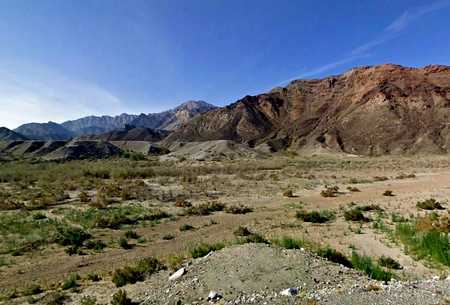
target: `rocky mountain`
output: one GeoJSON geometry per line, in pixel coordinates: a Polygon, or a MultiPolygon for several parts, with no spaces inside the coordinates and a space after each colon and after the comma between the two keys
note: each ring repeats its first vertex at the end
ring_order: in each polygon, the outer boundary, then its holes
{"type": "Polygon", "coordinates": [[[117,131],[113,131],[106,133],[98,135],[85,135],[77,137],[76,140],[90,140],[113,141],[143,141],[156,142],[160,141],[166,137],[170,132],[162,130],[158,131],[143,127],[130,128],[129,129],[130,125],[124,125],[125,128],[117,131]]]}
{"type": "Polygon", "coordinates": [[[22,125],[15,129],[14,130],[15,132],[20,134],[32,140],[67,140],[71,139],[75,137],[75,133],[67,129],[56,123],[52,122],[46,123],[30,123],[22,125]]]}
{"type": "Polygon", "coordinates": [[[0,127],[0,141],[4,141],[23,140],[28,140],[26,137],[9,129],[5,127],[0,127]]]}
{"type": "Polygon", "coordinates": [[[95,116],[91,116],[71,121],[68,121],[61,124],[63,127],[73,132],[77,135],[94,134],[100,134],[120,129],[124,125],[131,125],[144,127],[154,129],[174,130],[180,125],[199,113],[218,108],[203,101],[188,101],[173,109],[159,113],[155,113],[135,115],[123,114],[114,117],[108,116],[103,116],[99,117],[95,116]]]}
{"type": "Polygon", "coordinates": [[[132,115],[124,113],[113,117],[104,115],[100,117],[98,116],[90,116],[82,118],[75,120],[68,121],[61,123],[61,126],[73,132],[77,135],[94,134],[99,134],[111,131],[118,130],[122,125],[129,124],[136,118],[139,116],[137,115],[132,115]]]}
{"type": "Polygon", "coordinates": [[[141,114],[131,122],[132,125],[145,127],[158,130],[176,130],[179,126],[195,116],[200,113],[209,111],[218,108],[214,106],[203,101],[188,101],[173,109],[159,113],[147,114],[149,115],[141,114]]]}
{"type": "Polygon", "coordinates": [[[178,142],[221,140],[232,140],[253,147],[268,145],[273,149],[312,150],[319,147],[347,153],[366,154],[411,153],[419,152],[448,153],[450,148],[450,131],[449,127],[450,107],[450,67],[435,65],[417,69],[388,64],[370,67],[366,66],[352,69],[339,76],[330,76],[323,79],[301,80],[293,81],[284,88],[278,87],[267,93],[254,96],[247,96],[228,106],[200,114],[186,123],[164,140],[166,146],[178,142]]]}

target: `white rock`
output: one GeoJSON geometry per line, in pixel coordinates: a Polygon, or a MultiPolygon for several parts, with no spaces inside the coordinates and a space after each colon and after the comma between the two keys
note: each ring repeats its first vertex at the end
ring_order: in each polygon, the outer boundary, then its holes
{"type": "Polygon", "coordinates": [[[170,282],[171,281],[175,280],[179,278],[183,275],[184,275],[186,271],[184,267],[183,267],[177,271],[169,277],[170,282]]]}
{"type": "Polygon", "coordinates": [[[435,276],[431,279],[435,280],[439,280],[441,278],[439,276],[435,276]]]}
{"type": "Polygon", "coordinates": [[[217,297],[218,295],[219,294],[215,291],[210,291],[210,292],[207,298],[207,301],[211,300],[217,297]]]}
{"type": "Polygon", "coordinates": [[[281,292],[281,295],[288,296],[292,296],[297,294],[297,290],[293,288],[289,288],[281,292]]]}
{"type": "Polygon", "coordinates": [[[446,279],[446,281],[450,281],[450,277],[449,275],[446,279]]]}

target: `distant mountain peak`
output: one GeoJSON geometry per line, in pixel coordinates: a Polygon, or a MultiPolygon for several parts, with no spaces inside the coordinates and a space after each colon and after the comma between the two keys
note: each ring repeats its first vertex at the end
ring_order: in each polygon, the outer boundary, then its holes
{"type": "Polygon", "coordinates": [[[216,107],[203,101],[188,101],[172,109],[159,113],[137,115],[124,113],[113,117],[108,115],[96,116],[93,115],[74,120],[71,120],[58,124],[54,122],[42,123],[31,123],[22,125],[13,130],[31,139],[42,140],[66,140],[74,138],[81,135],[98,135],[113,131],[124,130],[131,130],[136,127],[143,127],[158,130],[167,130],[172,131],[199,113],[215,109],[216,107]]]}

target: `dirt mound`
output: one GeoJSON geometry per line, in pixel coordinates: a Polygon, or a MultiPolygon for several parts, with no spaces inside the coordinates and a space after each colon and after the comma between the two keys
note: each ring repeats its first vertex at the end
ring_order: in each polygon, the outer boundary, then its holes
{"type": "MultiPolygon", "coordinates": [[[[364,303],[375,304],[440,304],[446,300],[446,296],[450,291],[450,281],[435,279],[423,281],[382,283],[371,280],[360,273],[302,250],[287,250],[262,244],[246,244],[226,248],[216,252],[212,252],[205,257],[189,261],[185,265],[184,275],[172,281],[168,279],[174,271],[164,270],[151,276],[144,281],[122,287],[132,301],[138,304],[317,304],[360,304],[364,303]],[[207,300],[212,290],[218,294],[215,300],[207,300]]],[[[76,293],[68,293],[64,298],[64,304],[79,304],[88,298],[96,300],[96,304],[110,304],[113,294],[119,290],[108,280],[88,284],[76,293]]],[[[46,292],[32,297],[35,304],[47,304],[52,298],[52,293],[46,292]]],[[[17,304],[25,300],[20,298],[12,302],[17,304]]]]}
{"type": "Polygon", "coordinates": [[[355,68],[341,75],[314,80],[297,80],[282,88],[278,87],[267,93],[254,96],[247,96],[231,105],[198,115],[165,139],[165,143],[197,141],[230,140],[253,147],[265,143],[275,150],[311,148],[320,143],[324,147],[347,153],[358,154],[448,153],[450,142],[450,130],[446,123],[447,119],[450,115],[450,68],[443,66],[430,66],[418,69],[388,64],[379,66],[355,68]]]}

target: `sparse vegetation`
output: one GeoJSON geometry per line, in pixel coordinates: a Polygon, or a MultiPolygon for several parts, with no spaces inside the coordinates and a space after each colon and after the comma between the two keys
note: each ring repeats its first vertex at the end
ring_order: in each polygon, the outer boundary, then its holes
{"type": "Polygon", "coordinates": [[[195,259],[201,257],[205,256],[212,251],[217,251],[225,247],[227,245],[223,243],[210,244],[202,243],[200,243],[200,245],[196,247],[191,248],[189,251],[190,256],[195,259]]]}
{"type": "Polygon", "coordinates": [[[293,197],[293,191],[291,189],[287,189],[289,190],[285,190],[283,193],[283,196],[286,197],[290,198],[293,197]]]}
{"type": "Polygon", "coordinates": [[[183,224],[185,225],[180,226],[179,230],[182,231],[188,231],[194,229],[196,229],[191,225],[187,224],[183,224]]]}
{"type": "MultiPolygon", "coordinates": [[[[402,171],[409,172],[432,167],[447,168],[450,162],[442,158],[439,162],[402,158],[341,158],[289,156],[264,158],[256,160],[236,158],[230,159],[217,153],[217,159],[210,162],[183,161],[161,161],[149,156],[135,160],[119,158],[105,161],[88,160],[57,163],[35,161],[31,162],[3,163],[0,175],[0,266],[17,274],[17,280],[12,279],[14,286],[19,279],[25,281],[15,295],[32,293],[32,286],[20,268],[32,258],[38,267],[44,269],[41,258],[66,252],[65,259],[71,262],[88,261],[87,255],[96,260],[115,252],[123,256],[133,256],[142,249],[153,251],[162,244],[172,248],[179,246],[185,237],[208,233],[209,228],[221,233],[219,238],[232,239],[234,233],[236,243],[260,242],[267,243],[265,236],[270,236],[270,243],[289,249],[305,248],[335,262],[340,257],[334,249],[349,249],[347,234],[376,232],[375,238],[390,247],[400,247],[415,259],[428,261],[427,268],[437,268],[448,263],[445,257],[450,253],[445,238],[450,229],[450,221],[446,211],[437,211],[446,207],[446,189],[436,186],[436,191],[410,194],[382,199],[380,187],[398,189],[398,184],[410,183],[393,179],[413,178],[412,174],[398,175],[402,171]],[[296,189],[302,201],[285,205],[279,195],[294,195],[296,189]],[[349,193],[359,191],[358,187],[345,185],[349,181],[353,183],[365,183],[385,180],[389,182],[364,185],[363,193],[349,193]],[[336,223],[342,224],[342,219],[352,220],[337,231],[333,222],[337,216],[342,217],[336,223]],[[330,192],[324,196],[341,196],[335,199],[318,198],[324,184],[328,186],[322,192],[330,192]],[[344,184],[347,190],[339,194],[339,187],[328,185],[344,184]],[[311,240],[295,239],[303,233],[311,240]],[[370,226],[364,222],[371,218],[376,219],[370,226]],[[319,248],[318,241],[323,245],[331,244],[329,248],[319,248]],[[440,194],[438,199],[422,199],[440,194]],[[224,213],[242,214],[252,212],[245,216],[233,215],[224,213]],[[377,177],[373,173],[387,175],[377,177]],[[406,198],[415,198],[406,203],[406,198]],[[312,195],[303,196],[310,191],[312,195]]],[[[172,264],[179,266],[181,260],[204,255],[228,245],[224,242],[212,245],[204,244],[179,255],[179,262],[172,264]]],[[[80,262],[80,272],[84,279],[72,281],[74,286],[64,290],[76,289],[85,282],[100,280],[100,275],[87,273],[80,262]]],[[[382,257],[372,259],[372,269],[396,269],[395,264],[382,257]]],[[[43,281],[39,289],[47,291],[71,279],[60,273],[59,279],[50,285],[43,281]]],[[[366,245],[354,242],[350,248],[364,254],[366,245]]],[[[123,269],[122,280],[127,283],[127,272],[123,269]]],[[[371,238],[372,234],[363,234],[359,238],[371,238]]],[[[105,269],[104,279],[108,280],[113,271],[108,276],[105,269]]],[[[129,270],[131,276],[141,277],[129,270]]],[[[3,290],[7,284],[0,284],[3,290]]],[[[423,177],[419,171],[418,179],[423,177]]]]}
{"type": "Polygon", "coordinates": [[[434,210],[438,209],[439,210],[444,209],[442,205],[433,198],[431,198],[424,201],[419,201],[416,205],[416,207],[421,209],[428,210],[434,210]]]}
{"type": "Polygon", "coordinates": [[[346,221],[368,221],[368,220],[363,214],[361,211],[356,209],[352,209],[344,212],[344,217],[346,221]]]}
{"type": "Polygon", "coordinates": [[[330,222],[334,220],[336,215],[334,211],[327,210],[317,211],[307,212],[304,210],[299,210],[298,212],[297,210],[295,217],[300,220],[305,222],[318,223],[323,223],[330,222]]]}
{"type": "Polygon", "coordinates": [[[321,191],[321,196],[326,197],[336,197],[336,196],[338,193],[339,188],[338,186],[334,186],[332,187],[327,187],[326,190],[321,191]]]}
{"type": "Polygon", "coordinates": [[[393,191],[391,190],[386,190],[383,192],[383,196],[394,196],[393,191]]]}
{"type": "Polygon", "coordinates": [[[112,297],[111,305],[130,305],[132,304],[131,299],[128,298],[127,295],[126,291],[120,289],[115,293],[113,295],[113,299],[112,297]]]}
{"type": "Polygon", "coordinates": [[[389,269],[400,269],[401,267],[401,265],[395,259],[383,255],[377,261],[379,266],[388,268],[389,269]]]}
{"type": "Polygon", "coordinates": [[[112,277],[112,281],[117,287],[121,287],[127,284],[132,284],[137,282],[143,280],[146,276],[158,271],[161,269],[162,265],[160,261],[153,257],[150,257],[142,259],[133,265],[128,265],[122,268],[116,269],[112,277]]]}

